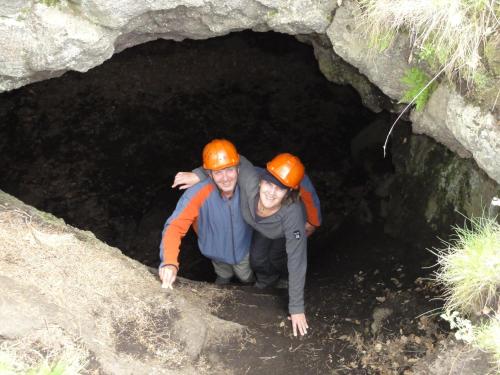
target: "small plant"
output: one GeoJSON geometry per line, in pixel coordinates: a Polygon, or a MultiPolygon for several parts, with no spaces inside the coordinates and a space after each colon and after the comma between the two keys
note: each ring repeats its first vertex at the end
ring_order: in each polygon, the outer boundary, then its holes
{"type": "Polygon", "coordinates": [[[85,372],[86,359],[82,358],[82,354],[79,350],[73,351],[76,348],[66,347],[62,351],[54,352],[50,351],[43,354],[32,348],[33,342],[26,341],[20,343],[12,344],[5,342],[0,345],[0,375],[76,375],[85,372]]]}
{"type": "Polygon", "coordinates": [[[465,315],[472,314],[477,316],[488,312],[497,310],[499,301],[500,281],[500,226],[494,218],[479,217],[468,219],[464,227],[455,227],[455,238],[450,242],[444,242],[445,249],[434,249],[433,253],[437,256],[439,268],[435,273],[435,280],[445,288],[445,310],[450,311],[458,311],[465,315]]]}
{"type": "Polygon", "coordinates": [[[482,350],[487,351],[493,353],[496,363],[497,368],[500,372],[500,313],[497,313],[493,319],[477,328],[475,335],[475,340],[476,346],[482,350]]]}
{"type": "Polygon", "coordinates": [[[414,101],[417,112],[423,110],[430,97],[430,96],[437,86],[433,83],[427,86],[430,80],[430,79],[423,71],[418,68],[411,68],[401,80],[404,83],[408,86],[408,90],[404,94],[399,103],[409,103],[414,101]]]}
{"type": "Polygon", "coordinates": [[[50,7],[58,5],[61,3],[61,0],[40,0],[41,3],[45,5],[50,7]]]}
{"type": "Polygon", "coordinates": [[[459,340],[464,341],[474,347],[492,354],[494,358],[495,371],[500,371],[500,225],[494,218],[482,217],[468,219],[463,227],[454,227],[455,237],[449,242],[444,242],[445,248],[431,251],[438,257],[437,263],[439,267],[434,273],[435,281],[444,287],[444,312],[441,316],[444,320],[448,321],[452,330],[456,330],[455,337],[459,340]]]}
{"type": "Polygon", "coordinates": [[[473,73],[482,65],[481,51],[489,40],[498,38],[498,30],[500,14],[500,2],[496,0],[435,0],[431,1],[421,0],[359,0],[362,8],[362,25],[371,40],[389,32],[395,33],[404,30],[409,33],[412,46],[412,51],[418,54],[422,49],[426,58],[432,61],[431,65],[439,64],[436,71],[443,67],[445,73],[450,79],[454,79],[457,75],[472,84],[473,73]]]}
{"type": "Polygon", "coordinates": [[[440,316],[445,320],[448,321],[452,330],[455,330],[455,337],[457,340],[461,340],[482,351],[491,353],[493,356],[493,364],[497,372],[500,371],[500,312],[492,316],[489,316],[480,323],[475,326],[470,320],[461,317],[457,311],[452,312],[447,311],[440,316]]]}

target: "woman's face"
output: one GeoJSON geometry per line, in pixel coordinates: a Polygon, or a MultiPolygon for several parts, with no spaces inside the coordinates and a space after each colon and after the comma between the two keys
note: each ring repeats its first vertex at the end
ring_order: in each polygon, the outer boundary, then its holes
{"type": "Polygon", "coordinates": [[[284,189],[278,186],[273,183],[263,179],[260,182],[259,199],[263,207],[269,210],[279,208],[288,190],[289,189],[284,189]]]}

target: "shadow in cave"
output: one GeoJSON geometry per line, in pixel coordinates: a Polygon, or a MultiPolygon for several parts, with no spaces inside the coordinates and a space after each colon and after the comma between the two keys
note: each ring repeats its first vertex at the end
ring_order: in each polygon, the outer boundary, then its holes
{"type": "MultiPolygon", "coordinates": [[[[362,106],[359,96],[351,87],[332,84],[321,75],[310,47],[285,34],[243,32],[205,41],[155,41],[126,50],[100,66],[84,74],[69,72],[60,78],[38,83],[1,95],[0,108],[0,188],[39,209],[50,212],[76,227],[92,231],[97,237],[143,263],[155,267],[158,263],[158,247],[164,222],[172,212],[181,193],[170,188],[175,172],[200,165],[202,148],[211,138],[222,137],[232,140],[244,156],[261,166],[279,152],[291,152],[301,157],[321,199],[324,223],[309,241],[309,266],[306,296],[312,323],[332,329],[341,316],[352,316],[352,326],[367,320],[379,297],[387,295],[388,284],[401,291],[421,274],[425,258],[405,244],[384,236],[384,220],[390,213],[385,208],[389,197],[388,186],[395,173],[390,158],[383,158],[381,146],[393,116],[387,113],[374,114],[362,106]]],[[[210,262],[199,254],[194,234],[190,234],[182,243],[180,275],[195,280],[212,281],[215,276],[210,262]]],[[[253,315],[245,317],[233,309],[236,304],[220,312],[221,316],[252,326],[253,315]]],[[[406,316],[421,314],[420,302],[413,301],[406,316]]],[[[327,345],[325,336],[313,332],[308,339],[327,345]]],[[[278,297],[277,306],[286,306],[286,295],[270,292],[278,297]]],[[[400,124],[400,134],[409,134],[408,125],[400,124]]],[[[328,369],[327,353],[320,358],[328,369]]],[[[297,374],[304,367],[297,362],[297,374]]]]}

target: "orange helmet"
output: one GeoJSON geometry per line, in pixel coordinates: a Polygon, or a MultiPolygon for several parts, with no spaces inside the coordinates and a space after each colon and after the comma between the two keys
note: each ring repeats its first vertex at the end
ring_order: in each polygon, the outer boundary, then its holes
{"type": "Polygon", "coordinates": [[[277,179],[286,186],[293,189],[298,189],[305,172],[305,168],[299,158],[291,154],[287,153],[283,153],[278,155],[269,162],[267,164],[267,170],[277,179]]]}
{"type": "Polygon", "coordinates": [[[239,164],[239,155],[235,147],[232,143],[227,140],[223,139],[214,139],[205,146],[203,150],[203,168],[210,170],[219,170],[230,167],[235,166],[239,164]]]}

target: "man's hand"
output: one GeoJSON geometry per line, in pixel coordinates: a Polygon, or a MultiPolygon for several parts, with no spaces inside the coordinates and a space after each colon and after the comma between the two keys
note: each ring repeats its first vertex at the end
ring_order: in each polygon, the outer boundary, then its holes
{"type": "Polygon", "coordinates": [[[307,237],[308,237],[313,234],[316,229],[316,227],[308,222],[306,222],[305,225],[305,232],[307,237]]]}
{"type": "Polygon", "coordinates": [[[173,289],[172,285],[175,281],[178,270],[175,266],[171,265],[167,265],[161,268],[160,267],[159,274],[160,278],[162,281],[162,288],[166,288],[173,289]]]}
{"type": "Polygon", "coordinates": [[[174,188],[178,186],[180,190],[183,190],[188,188],[194,185],[200,181],[199,177],[194,173],[192,172],[178,172],[175,176],[172,188],[174,188]]]}
{"type": "Polygon", "coordinates": [[[303,336],[308,333],[307,332],[308,326],[305,315],[304,313],[301,313],[297,314],[291,314],[289,318],[287,319],[291,320],[293,332],[293,336],[297,336],[297,330],[299,331],[302,336],[303,336]]]}

